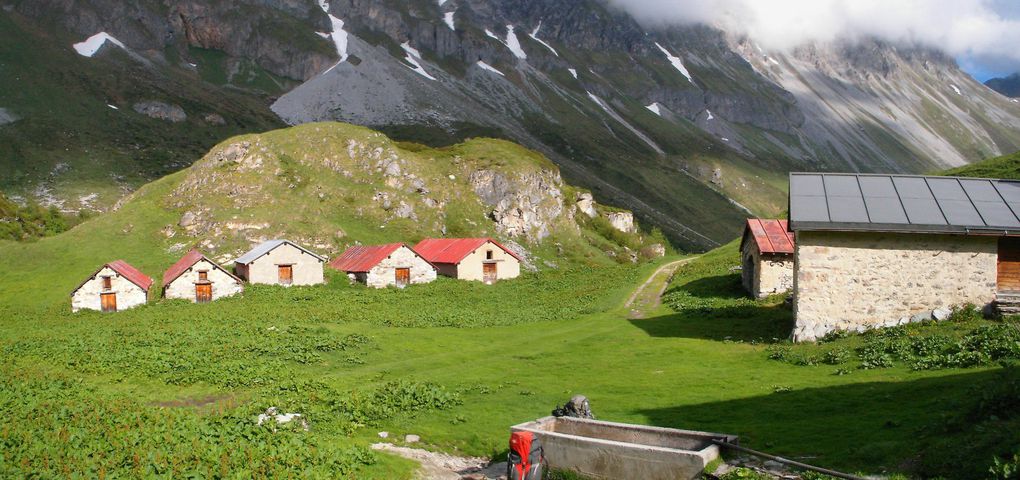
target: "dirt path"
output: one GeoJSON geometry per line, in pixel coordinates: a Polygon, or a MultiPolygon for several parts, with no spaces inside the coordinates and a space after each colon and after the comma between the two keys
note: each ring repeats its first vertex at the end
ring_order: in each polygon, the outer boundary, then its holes
{"type": "Polygon", "coordinates": [[[699,257],[690,257],[665,264],[657,269],[643,284],[636,289],[624,306],[629,309],[628,318],[635,319],[645,318],[650,312],[660,305],[662,295],[665,291],[677,268],[682,265],[694,260],[699,257]]]}

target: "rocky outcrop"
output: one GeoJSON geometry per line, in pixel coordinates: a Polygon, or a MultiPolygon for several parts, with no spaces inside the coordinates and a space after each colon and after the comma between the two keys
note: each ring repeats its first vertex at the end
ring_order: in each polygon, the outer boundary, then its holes
{"type": "Polygon", "coordinates": [[[469,180],[472,189],[486,205],[492,207],[491,216],[496,223],[496,230],[502,234],[511,237],[524,237],[531,241],[539,241],[549,236],[553,223],[559,220],[564,211],[563,207],[562,180],[558,173],[546,170],[536,174],[525,173],[514,176],[491,170],[480,170],[470,173],[469,180]]]}
{"type": "Polygon", "coordinates": [[[607,220],[614,228],[622,232],[631,233],[636,231],[633,215],[631,212],[611,212],[606,215],[607,220]]]}
{"type": "Polygon", "coordinates": [[[133,104],[133,108],[136,112],[154,119],[168,121],[172,123],[179,123],[186,120],[187,116],[182,107],[161,102],[155,101],[146,101],[133,104]]]}
{"type": "Polygon", "coordinates": [[[595,207],[596,204],[592,194],[587,192],[582,192],[577,195],[576,206],[579,211],[591,218],[597,217],[597,211],[595,207]]]}

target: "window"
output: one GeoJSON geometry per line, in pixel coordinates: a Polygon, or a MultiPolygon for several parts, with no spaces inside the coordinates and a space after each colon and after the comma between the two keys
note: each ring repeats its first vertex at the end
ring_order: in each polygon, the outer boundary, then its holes
{"type": "Polygon", "coordinates": [[[112,288],[112,277],[108,276],[104,276],[103,278],[102,276],[102,281],[103,289],[106,290],[111,290],[112,288]]]}
{"type": "Polygon", "coordinates": [[[208,281],[208,271],[198,271],[198,280],[201,281],[208,281]]]}
{"type": "Polygon", "coordinates": [[[486,253],[486,260],[492,260],[494,254],[492,250],[487,250],[486,253]]]}

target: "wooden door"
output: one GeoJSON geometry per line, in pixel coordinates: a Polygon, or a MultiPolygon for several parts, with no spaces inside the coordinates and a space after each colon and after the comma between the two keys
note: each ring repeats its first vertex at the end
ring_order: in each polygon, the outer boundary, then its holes
{"type": "Polygon", "coordinates": [[[493,262],[483,263],[483,281],[486,283],[493,283],[497,281],[497,264],[493,262]]]}
{"type": "Polygon", "coordinates": [[[292,265],[279,265],[278,268],[279,283],[283,285],[288,285],[292,284],[293,280],[293,274],[292,265]]]}
{"type": "Polygon", "coordinates": [[[101,310],[104,312],[113,312],[117,311],[116,293],[101,293],[101,310]]]}
{"type": "Polygon", "coordinates": [[[196,303],[204,303],[212,301],[212,287],[211,283],[200,283],[195,285],[196,293],[196,303]]]}
{"type": "Polygon", "coordinates": [[[1020,291],[1020,237],[1003,237],[999,239],[998,252],[997,281],[999,292],[1016,292],[1020,291]]]}
{"type": "Polygon", "coordinates": [[[406,286],[410,284],[410,268],[395,268],[395,282],[398,287],[402,287],[406,286]]]}

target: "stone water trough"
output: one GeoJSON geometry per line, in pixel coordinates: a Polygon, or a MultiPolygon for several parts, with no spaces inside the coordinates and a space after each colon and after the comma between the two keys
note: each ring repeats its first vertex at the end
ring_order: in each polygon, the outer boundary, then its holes
{"type": "Polygon", "coordinates": [[[736,443],[738,437],[730,435],[610,422],[578,418],[549,416],[511,427],[511,431],[526,431],[534,433],[541,441],[549,468],[557,470],[571,470],[588,477],[600,479],[618,479],[669,480],[697,478],[708,464],[719,457],[719,447],[712,443],[713,439],[736,443]]]}

